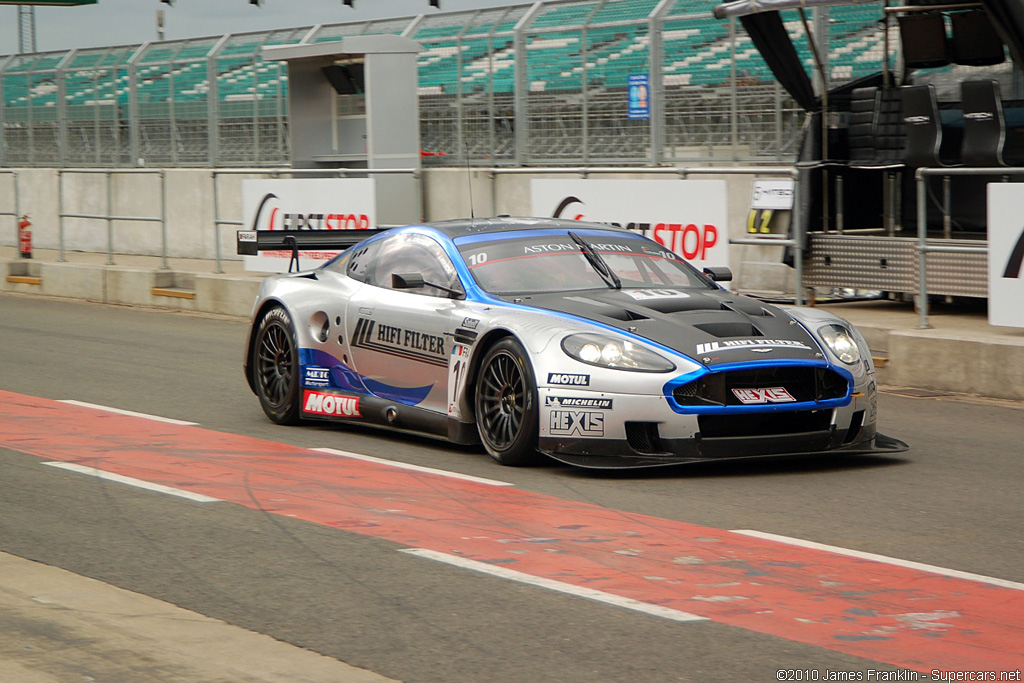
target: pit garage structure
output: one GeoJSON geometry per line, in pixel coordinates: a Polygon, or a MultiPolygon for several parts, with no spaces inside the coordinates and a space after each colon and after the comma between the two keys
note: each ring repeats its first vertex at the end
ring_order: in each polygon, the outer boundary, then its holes
{"type": "Polygon", "coordinates": [[[814,35],[827,25],[829,6],[858,4],[833,0],[739,0],[718,5],[714,14],[720,19],[738,17],[781,85],[806,112],[798,161],[801,225],[805,227],[804,286],[826,288],[856,288],[916,295],[925,322],[929,296],[988,297],[986,185],[1024,178],[1024,90],[1020,71],[1024,63],[1024,6],[1017,0],[984,0],[967,3],[924,0],[898,5],[887,3],[878,19],[887,40],[878,71],[831,89],[823,53],[816,48],[814,35]],[[803,58],[784,26],[783,11],[790,23],[796,9],[810,43],[810,60],[803,58]],[[814,8],[817,31],[811,30],[804,8],[814,8]],[[813,62],[813,80],[803,65],[813,62]]]}
{"type": "Polygon", "coordinates": [[[373,177],[376,185],[376,216],[380,224],[403,224],[420,220],[420,153],[416,58],[421,48],[416,41],[397,35],[346,36],[342,40],[310,44],[272,46],[262,49],[265,61],[282,61],[288,64],[291,166],[308,171],[300,177],[310,177],[309,169],[334,172],[346,170],[345,177],[373,177]]]}

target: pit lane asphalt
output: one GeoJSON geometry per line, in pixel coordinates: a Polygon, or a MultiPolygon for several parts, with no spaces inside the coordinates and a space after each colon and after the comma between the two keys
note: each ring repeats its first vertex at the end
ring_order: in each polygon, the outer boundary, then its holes
{"type": "MultiPolygon", "coordinates": [[[[181,606],[400,680],[733,680],[773,680],[776,669],[863,670],[883,667],[871,662],[709,622],[675,624],[491,578],[467,575],[396,553],[394,544],[225,505],[198,508],[155,494],[97,482],[39,466],[39,459],[9,450],[0,453],[0,551],[48,563],[181,606]]],[[[515,483],[521,489],[725,529],[754,529],[1023,582],[1024,546],[1017,501],[1022,415],[1019,404],[945,397],[916,399],[885,392],[881,400],[882,430],[909,442],[914,450],[898,458],[855,458],[712,465],[638,474],[594,474],[553,465],[524,470],[500,468],[479,451],[365,430],[322,427],[283,428],[268,423],[245,384],[240,367],[245,324],[234,320],[8,295],[0,297],[0,389],[55,399],[71,399],[197,422],[208,428],[305,446],[338,448],[515,483]]]]}

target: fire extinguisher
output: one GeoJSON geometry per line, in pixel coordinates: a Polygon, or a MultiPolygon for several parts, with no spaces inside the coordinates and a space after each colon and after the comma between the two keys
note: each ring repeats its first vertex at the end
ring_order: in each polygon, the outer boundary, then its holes
{"type": "Polygon", "coordinates": [[[20,257],[28,259],[32,258],[32,249],[31,224],[27,214],[22,216],[18,226],[19,247],[20,257]]]}

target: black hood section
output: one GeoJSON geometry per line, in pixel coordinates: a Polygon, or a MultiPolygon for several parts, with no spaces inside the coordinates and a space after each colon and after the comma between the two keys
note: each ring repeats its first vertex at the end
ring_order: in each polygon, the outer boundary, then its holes
{"type": "Polygon", "coordinates": [[[718,290],[666,289],[639,290],[635,289],[612,290],[608,289],[570,293],[534,295],[522,298],[522,303],[537,308],[569,314],[635,334],[680,352],[709,366],[727,363],[789,359],[810,360],[821,359],[819,347],[805,329],[779,308],[745,297],[718,290]]]}

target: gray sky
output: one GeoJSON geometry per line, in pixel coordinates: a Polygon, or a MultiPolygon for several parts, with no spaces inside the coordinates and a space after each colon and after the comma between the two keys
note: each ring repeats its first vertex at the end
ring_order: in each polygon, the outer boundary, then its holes
{"type": "MultiPolygon", "coordinates": [[[[39,52],[71,48],[134,44],[156,39],[156,14],[159,9],[165,12],[165,36],[168,40],[279,28],[436,13],[427,0],[354,0],[354,9],[344,6],[342,0],[265,0],[262,7],[253,6],[246,0],[176,0],[173,6],[154,0],[98,0],[98,4],[75,7],[36,7],[36,47],[39,52]]],[[[18,52],[17,7],[0,4],[0,56],[18,52]]],[[[454,11],[474,8],[524,4],[524,0],[440,0],[442,11],[454,11]]]]}

